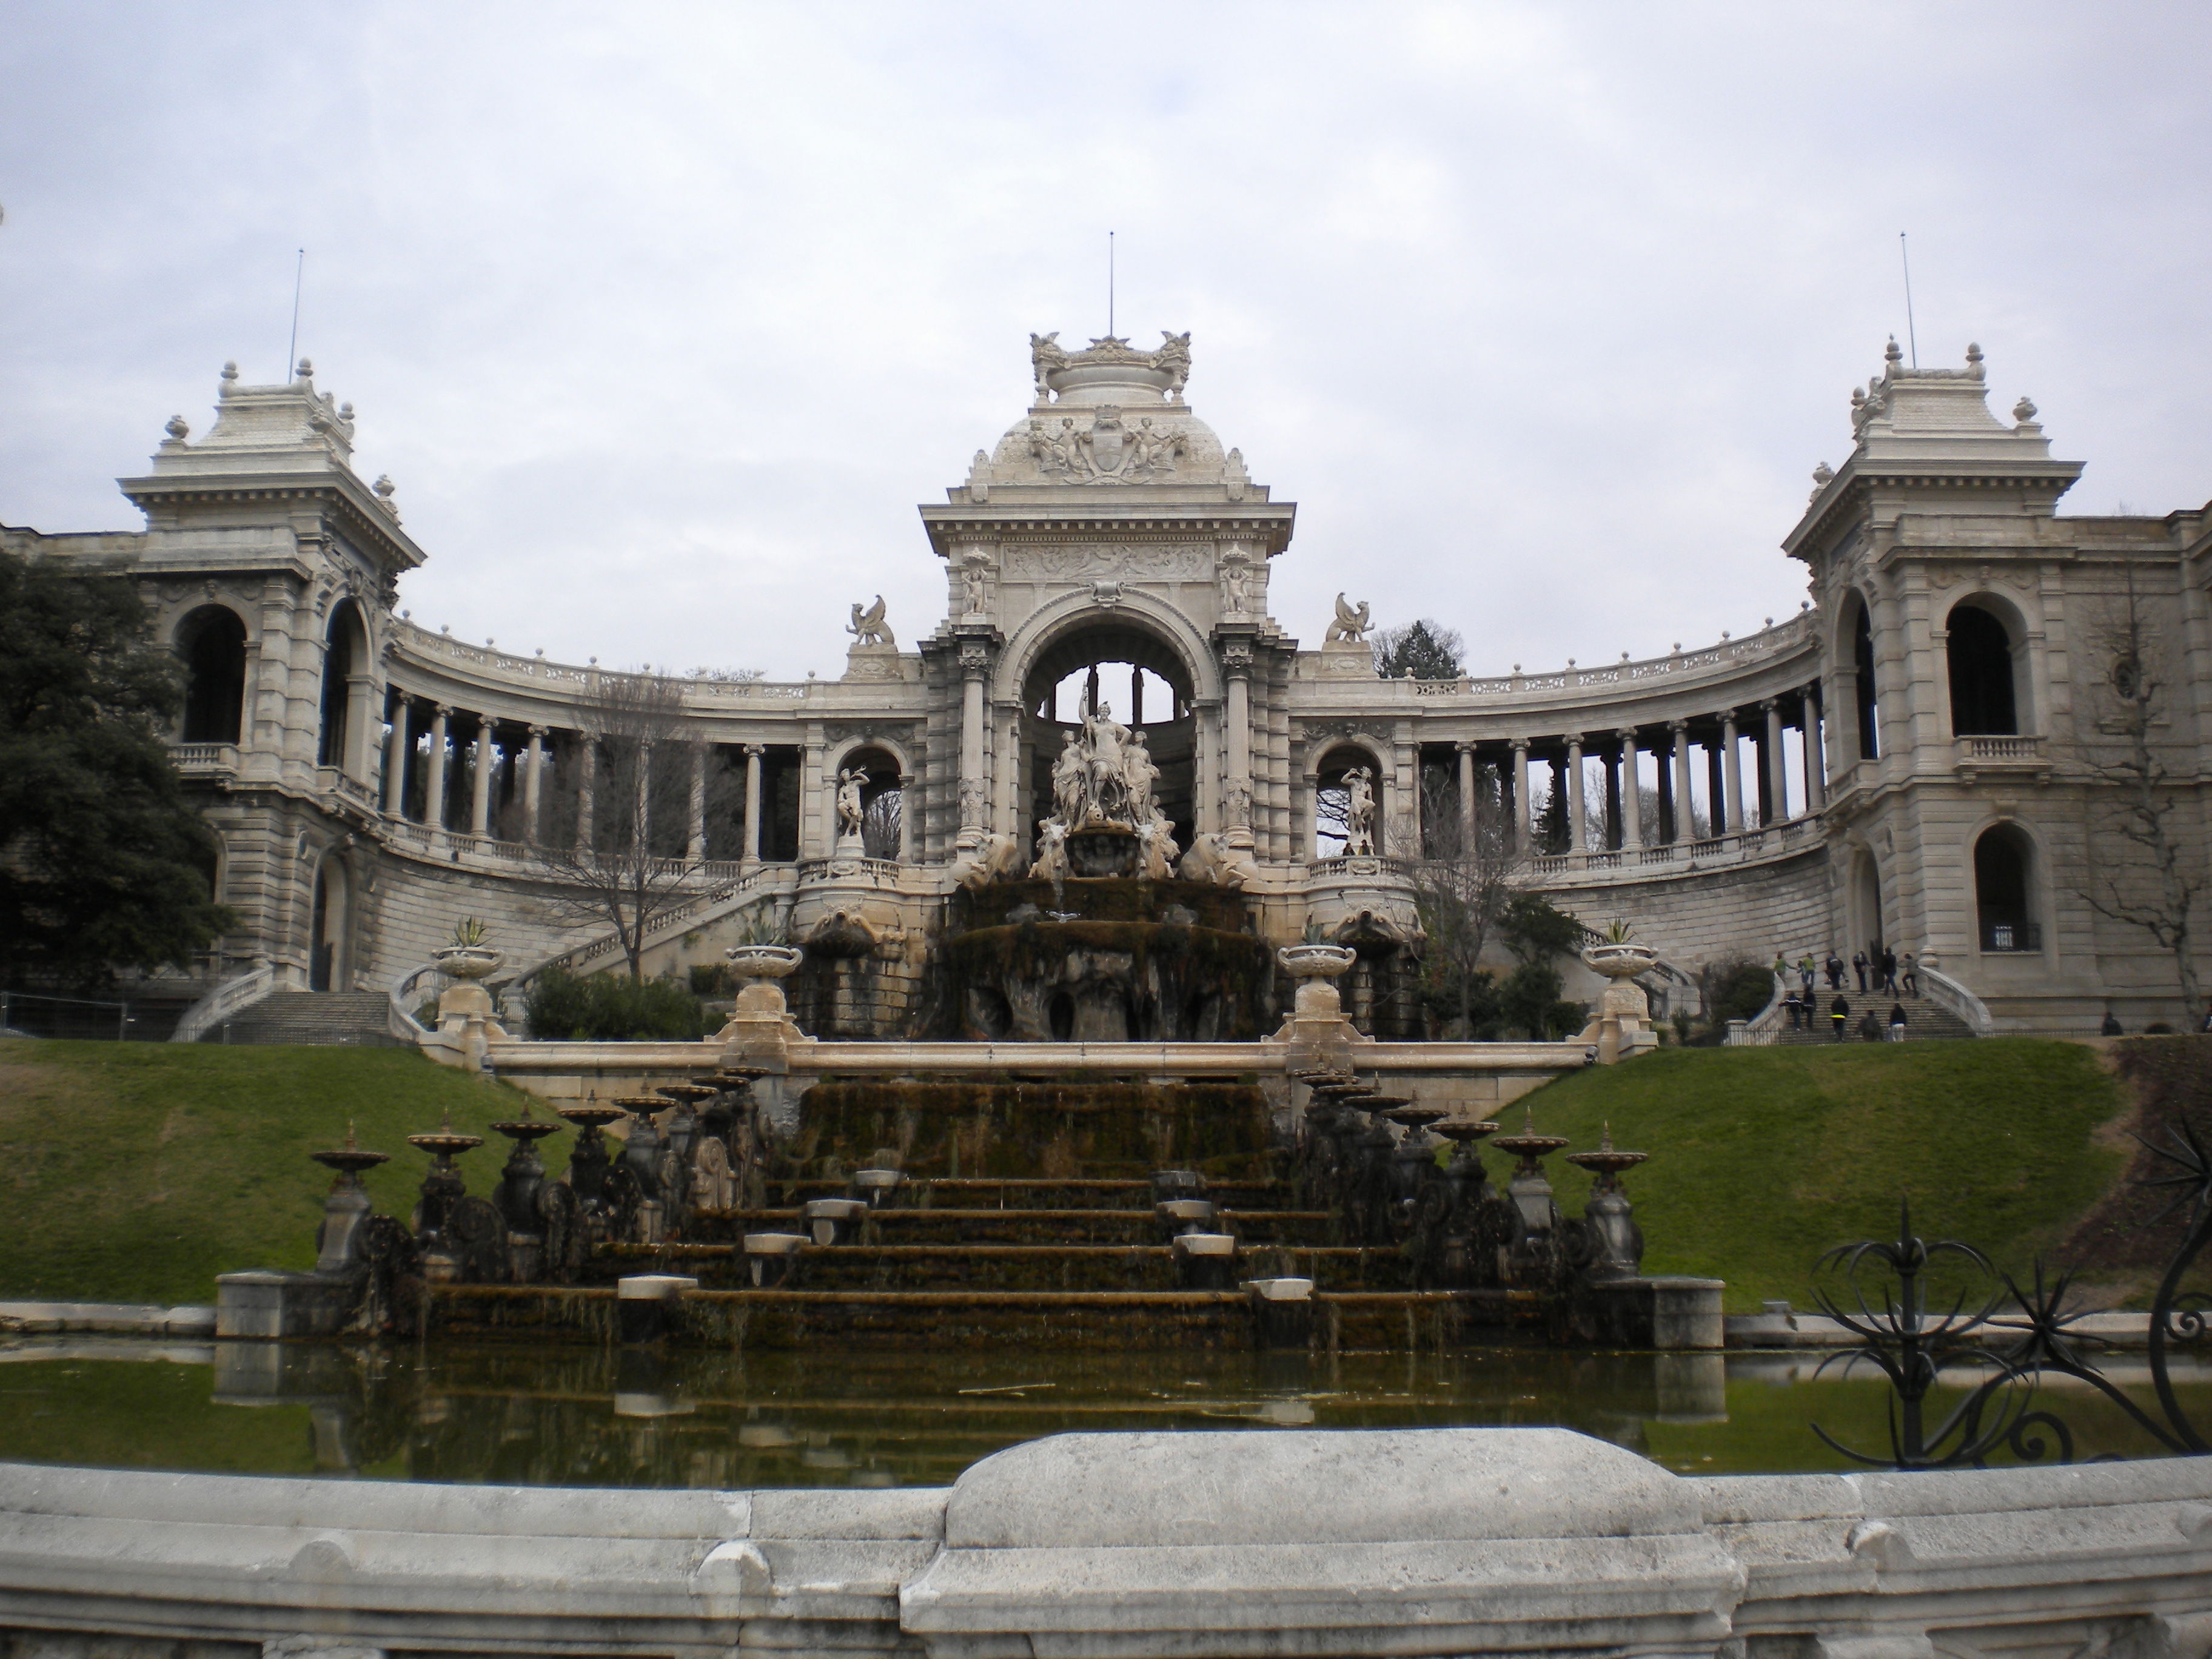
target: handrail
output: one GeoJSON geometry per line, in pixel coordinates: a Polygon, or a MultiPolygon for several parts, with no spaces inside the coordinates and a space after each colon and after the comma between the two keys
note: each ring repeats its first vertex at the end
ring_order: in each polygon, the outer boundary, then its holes
{"type": "MultiPolygon", "coordinates": [[[[791,865],[763,863],[656,915],[647,925],[644,944],[649,947],[673,931],[690,929],[710,919],[702,913],[755,901],[757,889],[768,884],[779,889],[782,883],[770,879],[797,868],[791,865]]],[[[557,967],[574,971],[623,949],[619,937],[611,927],[579,944],[562,947],[507,975],[495,975],[489,982],[506,990],[520,990],[548,969],[557,967]]]]}
{"type": "Polygon", "coordinates": [[[225,980],[191,1005],[181,1018],[168,1040],[177,1042],[195,1042],[205,1033],[239,1012],[264,999],[279,988],[283,972],[276,964],[265,962],[225,980]]]}
{"type": "Polygon", "coordinates": [[[1923,960],[1917,969],[1917,976],[1927,988],[1930,999],[1962,1019],[1978,1037],[1995,1035],[1996,1029],[1996,1020],[1982,1000],[1962,983],[1928,965],[1923,960]]]}
{"type": "Polygon", "coordinates": [[[415,1018],[407,1001],[421,980],[428,975],[444,975],[442,966],[433,962],[416,965],[392,979],[387,986],[387,1027],[392,1036],[412,1046],[417,1046],[431,1034],[415,1018]]]}
{"type": "Polygon", "coordinates": [[[1750,1020],[1743,1023],[1747,1030],[1759,1031],[1778,1029],[1782,1020],[1784,1003],[1790,993],[1792,975],[1777,973],[1772,975],[1773,988],[1768,1003],[1750,1020]]]}

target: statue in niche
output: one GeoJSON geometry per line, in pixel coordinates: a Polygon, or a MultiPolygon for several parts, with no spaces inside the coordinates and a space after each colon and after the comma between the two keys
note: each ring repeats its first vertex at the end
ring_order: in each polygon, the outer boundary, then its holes
{"type": "Polygon", "coordinates": [[[878,594],[872,605],[866,608],[855,602],[851,607],[851,619],[845,631],[854,635],[858,646],[878,645],[896,647],[896,640],[884,621],[886,605],[883,596],[878,594]]]}
{"type": "Polygon", "coordinates": [[[1079,744],[1078,732],[1065,732],[1063,750],[1055,761],[1051,776],[1056,817],[1065,825],[1080,823],[1087,815],[1086,810],[1090,760],[1079,744]]]}
{"type": "Polygon", "coordinates": [[[1093,818],[1130,823],[1127,805],[1128,789],[1126,771],[1126,749],[1131,735],[1129,728],[1112,718],[1109,706],[1103,702],[1084,721],[1083,745],[1088,752],[1087,810],[1082,821],[1074,821],[1074,828],[1093,818]]]}
{"type": "Polygon", "coordinates": [[[1374,773],[1364,766],[1347,769],[1343,780],[1346,795],[1346,830],[1344,852],[1346,856],[1375,856],[1374,824],[1376,805],[1373,787],[1374,773]]]}
{"type": "Polygon", "coordinates": [[[982,556],[970,555],[966,560],[963,574],[966,599],[966,615],[975,616],[988,614],[988,590],[987,562],[982,556]]]}
{"type": "Polygon", "coordinates": [[[835,804],[838,820],[840,841],[860,839],[864,816],[863,789],[870,776],[866,769],[854,769],[840,771],[837,777],[835,804]]]}
{"type": "Polygon", "coordinates": [[[1370,604],[1364,600],[1355,608],[1348,604],[1341,591],[1336,598],[1334,619],[1328,627],[1324,643],[1362,643],[1371,625],[1370,604]]]}
{"type": "Polygon", "coordinates": [[[1122,762],[1121,773],[1129,819],[1141,830],[1154,816],[1153,789],[1161,772],[1151,757],[1146,732],[1140,729],[1132,732],[1122,762]]]}

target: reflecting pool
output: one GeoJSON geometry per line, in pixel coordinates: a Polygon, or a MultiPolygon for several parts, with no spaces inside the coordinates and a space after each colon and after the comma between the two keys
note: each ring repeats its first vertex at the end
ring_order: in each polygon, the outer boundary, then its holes
{"type": "MultiPolygon", "coordinates": [[[[980,1458],[1017,1442],[1074,1430],[1563,1425],[1615,1443],[1684,1474],[1773,1473],[1859,1468],[1821,1443],[1809,1424],[1870,1452],[1887,1447],[1887,1392],[1877,1376],[1816,1376],[1818,1353],[1573,1353],[1505,1347],[1442,1353],[1006,1353],[668,1352],[438,1344],[371,1348],[54,1337],[0,1342],[0,1460],[194,1471],[532,1485],[719,1487],[945,1485],[980,1458]]],[[[2074,1433],[2075,1457],[2156,1455],[2157,1445],[2085,1387],[2046,1379],[2037,1399],[2074,1433]]],[[[2176,1368],[2183,1398],[2202,1421],[2212,1416],[2212,1369],[2176,1368]]],[[[2113,1382],[2147,1399],[2148,1372],[2137,1356],[2112,1355],[2104,1363],[2113,1382]]]]}

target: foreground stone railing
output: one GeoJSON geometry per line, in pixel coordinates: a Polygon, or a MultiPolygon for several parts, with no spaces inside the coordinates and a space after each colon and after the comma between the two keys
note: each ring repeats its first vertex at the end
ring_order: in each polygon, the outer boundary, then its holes
{"type": "Polygon", "coordinates": [[[575,1491],[264,1479],[0,1466],[0,1644],[9,1652],[254,1659],[277,1653],[729,1654],[753,1650],[922,1653],[945,1659],[1462,1654],[1730,1656],[1730,1659],[1924,1659],[2001,1654],[2202,1659],[2212,1644],[2212,1459],[2000,1472],[1683,1479],[1610,1444],[1559,1429],[1070,1434],[1017,1446],[973,1466],[950,1489],[869,1492],[575,1491]]]}

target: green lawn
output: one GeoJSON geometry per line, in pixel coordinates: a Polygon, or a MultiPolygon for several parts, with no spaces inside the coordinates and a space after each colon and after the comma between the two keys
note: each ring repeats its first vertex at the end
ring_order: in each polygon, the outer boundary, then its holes
{"type": "Polygon", "coordinates": [[[489,1194],[508,1145],[485,1127],[519,1110],[526,1097],[504,1084],[485,1084],[401,1048],[133,1044],[0,1040],[0,1299],[37,1297],[179,1304],[212,1302],[216,1273],[251,1267],[312,1267],[314,1231],[331,1177],[306,1154],[338,1143],[351,1119],[362,1144],[392,1156],[367,1179],[378,1210],[406,1215],[427,1162],[404,1137],[437,1127],[441,1111],[490,1143],[461,1159],[473,1192],[489,1194]]]}
{"type": "MultiPolygon", "coordinates": [[[[2124,1095],[2087,1047],[2031,1038],[1804,1048],[1664,1050],[1612,1068],[1593,1068],[1559,1079],[1525,1098],[1540,1132],[1572,1136],[1574,1151],[1593,1146],[1609,1119],[1615,1144],[1651,1154],[1624,1180],[1647,1241],[1646,1271],[1725,1278],[1730,1310],[1750,1310],[1770,1297],[1810,1307],[1808,1267],[1829,1247],[1864,1238],[1894,1237],[1900,1195],[1910,1194],[1916,1232],[1971,1243],[2015,1270],[2052,1245],[2119,1177],[2126,1155],[2093,1134],[2125,1108],[2124,1095]]],[[[1562,1208],[1579,1215],[1589,1185],[1583,1173],[1557,1157],[1547,1161],[1562,1208]]],[[[1513,1129],[1522,1121],[1519,1103],[1503,1115],[1513,1129]]]]}

